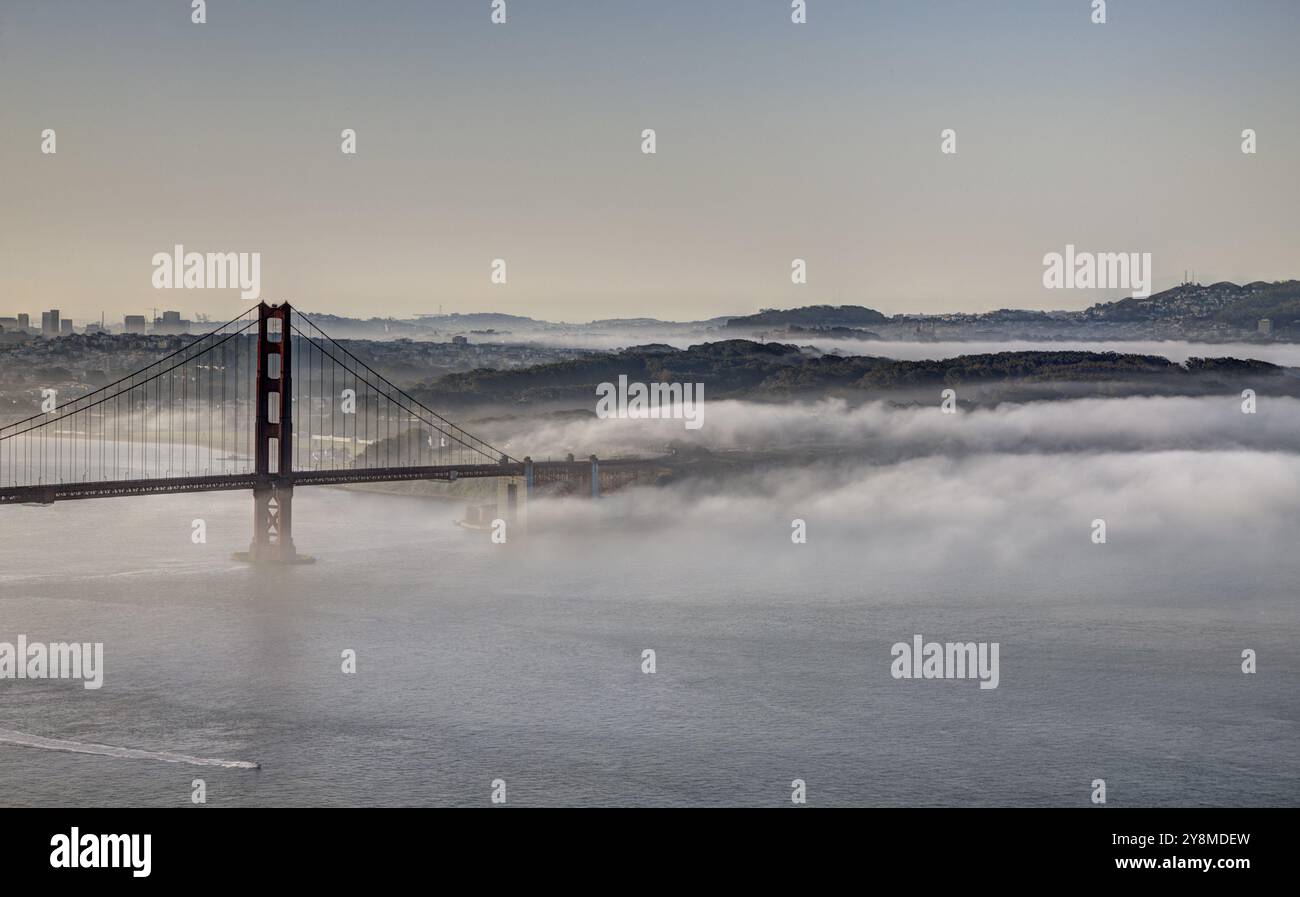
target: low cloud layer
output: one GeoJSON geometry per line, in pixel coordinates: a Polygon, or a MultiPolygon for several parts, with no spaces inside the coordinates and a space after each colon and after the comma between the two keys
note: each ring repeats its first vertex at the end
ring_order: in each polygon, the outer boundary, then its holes
{"type": "Polygon", "coordinates": [[[1238,397],[1090,399],[1012,405],[945,416],[936,406],[903,408],[876,402],[853,409],[838,401],[783,405],[725,402],[708,404],[704,429],[689,437],[675,421],[588,420],[538,425],[519,442],[586,454],[653,454],[671,440],[737,452],[735,465],[711,466],[670,485],[609,495],[594,507],[587,499],[537,502],[532,510],[541,532],[566,534],[543,542],[558,570],[585,563],[582,557],[566,557],[577,545],[593,556],[636,556],[638,544],[655,546],[637,575],[652,576],[655,562],[691,565],[703,588],[731,589],[726,577],[777,563],[789,573],[788,586],[828,595],[859,591],[906,594],[932,587],[936,594],[981,594],[1021,601],[1064,592],[1112,601],[1181,601],[1180,595],[1251,595],[1268,603],[1289,601],[1290,589],[1270,573],[1291,552],[1300,519],[1300,400],[1261,398],[1256,414],[1243,414],[1238,397]],[[808,544],[791,544],[791,524],[796,517],[807,523],[808,544]],[[1095,520],[1106,522],[1107,544],[1092,542],[1095,520]]]}
{"type": "Polygon", "coordinates": [[[674,566],[673,582],[696,581],[703,592],[731,593],[756,570],[768,570],[767,578],[749,586],[763,591],[786,588],[825,599],[840,595],[913,596],[919,593],[1018,602],[1070,595],[1111,603],[1190,602],[1216,613],[1219,604],[1247,596],[1294,615],[1292,591],[1285,581],[1295,533],[1300,529],[1300,455],[1239,451],[1137,453],[982,454],[963,458],[931,457],[884,465],[827,462],[804,468],[770,468],[721,480],[688,479],[660,489],[638,489],[607,496],[595,505],[583,498],[538,502],[529,510],[549,571],[598,570],[601,558],[617,558],[626,575],[652,579],[657,564],[674,566]],[[791,542],[793,520],[806,522],[808,543],[791,542]],[[1106,544],[1092,541],[1098,519],[1106,522],[1106,544]]]}

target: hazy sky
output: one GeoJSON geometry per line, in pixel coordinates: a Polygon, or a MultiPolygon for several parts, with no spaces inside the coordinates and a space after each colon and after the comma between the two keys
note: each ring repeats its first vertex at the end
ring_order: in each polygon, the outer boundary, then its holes
{"type": "Polygon", "coordinates": [[[260,251],[263,298],[352,316],[494,310],[554,319],[649,315],[683,319],[819,302],[867,304],[889,313],[1022,307],[1080,308],[1123,292],[1043,289],[1042,256],[1074,242],[1081,250],[1152,252],[1157,290],[1194,267],[1201,282],[1300,277],[1300,132],[1295,109],[1300,86],[1300,4],[1291,0],[1111,0],[1106,25],[1092,25],[1090,1],[808,0],[808,24],[791,25],[789,0],[507,0],[508,24],[490,24],[490,0],[208,2],[207,25],[191,24],[189,0],[2,0],[0,13],[0,315],[56,306],[77,319],[169,308],[231,317],[248,305],[235,291],[153,290],[151,256],[181,242],[189,251],[260,251]],[[792,258],[808,259],[808,285],[790,283],[792,258]],[[341,129],[357,130],[357,155],[340,153],[341,129]],[[657,129],[657,154],[641,153],[641,129],[657,129]],[[490,264],[505,258],[509,283],[491,285],[490,264]],[[1257,130],[1259,153],[1241,153],[1242,129],[1257,130]],[[942,129],[956,129],[958,153],[940,153],[942,129]],[[42,129],[57,131],[57,154],[40,153],[42,129]]]}

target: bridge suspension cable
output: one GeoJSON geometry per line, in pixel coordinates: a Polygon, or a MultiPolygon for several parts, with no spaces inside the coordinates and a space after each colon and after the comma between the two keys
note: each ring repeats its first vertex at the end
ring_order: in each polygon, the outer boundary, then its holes
{"type": "MultiPolygon", "coordinates": [[[[363,423],[368,433],[373,422],[376,447],[366,466],[419,466],[472,463],[516,462],[510,456],[443,417],[397,386],[295,309],[291,326],[301,343],[294,353],[295,414],[298,421],[305,412],[309,417],[308,433],[319,434],[328,429],[332,437],[337,427],[332,416],[339,390],[347,387],[347,377],[351,377],[354,401],[361,403],[352,422],[353,435],[363,423]],[[326,361],[330,363],[329,405],[319,402],[325,394],[326,361]],[[321,418],[328,407],[331,417],[328,423],[321,418]],[[300,390],[306,376],[306,395],[300,390]],[[340,375],[345,379],[341,386],[336,378],[340,375]],[[419,431],[413,440],[412,431],[419,431]]],[[[323,469],[322,457],[298,458],[305,463],[295,469],[323,469]]],[[[346,439],[347,419],[342,422],[346,439]]],[[[300,437],[298,450],[305,448],[300,437]]]]}
{"type": "Polygon", "coordinates": [[[255,325],[254,308],[125,377],[72,399],[62,400],[53,389],[41,389],[42,412],[0,427],[0,488],[74,482],[101,482],[204,474],[213,475],[246,471],[251,429],[242,395],[246,383],[252,383],[251,365],[256,364],[248,331],[255,325]]]}
{"type": "Polygon", "coordinates": [[[289,385],[289,470],[257,468],[258,377],[280,378],[281,353],[258,355],[258,318],[271,306],[257,305],[232,320],[114,382],[66,400],[44,392],[42,412],[0,427],[0,494],[0,501],[21,500],[25,489],[74,485],[106,487],[86,493],[115,495],[114,488],[135,482],[138,491],[184,491],[188,488],[246,488],[254,474],[291,478],[294,473],[329,475],[330,471],[373,472],[376,480],[384,470],[469,467],[519,462],[421,403],[295,309],[286,309],[287,332],[279,334],[280,316],[269,322],[277,330],[269,339],[289,339],[289,385]]]}

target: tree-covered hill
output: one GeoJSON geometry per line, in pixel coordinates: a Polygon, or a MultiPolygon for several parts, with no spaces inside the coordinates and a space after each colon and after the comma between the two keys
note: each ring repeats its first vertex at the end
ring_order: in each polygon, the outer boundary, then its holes
{"type": "Polygon", "coordinates": [[[757,314],[730,318],[727,323],[727,328],[748,330],[794,326],[817,328],[836,327],[856,327],[887,322],[888,318],[878,311],[860,306],[814,305],[790,309],[766,309],[757,314]]]}
{"type": "Polygon", "coordinates": [[[597,384],[626,376],[629,382],[704,382],[707,398],[778,399],[831,394],[869,398],[897,391],[992,384],[1127,384],[1140,391],[1144,384],[1153,391],[1169,394],[1196,394],[1264,383],[1283,389],[1300,388],[1300,377],[1285,376],[1285,369],[1261,361],[1230,359],[1192,359],[1184,366],[1159,356],[1075,351],[1032,351],[969,355],[934,361],[902,361],[869,356],[821,355],[783,344],[732,340],[697,345],[681,350],[665,346],[645,346],[515,370],[482,369],[451,374],[414,388],[418,397],[431,404],[516,403],[553,400],[586,400],[594,396],[597,384]]]}

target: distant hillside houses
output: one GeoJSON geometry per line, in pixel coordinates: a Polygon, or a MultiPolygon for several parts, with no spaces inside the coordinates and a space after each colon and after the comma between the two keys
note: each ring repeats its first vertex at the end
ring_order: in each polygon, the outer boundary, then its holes
{"type": "Polygon", "coordinates": [[[1100,321],[1154,321],[1217,322],[1245,331],[1254,331],[1262,335],[1272,335],[1300,328],[1300,281],[1257,282],[1242,285],[1226,282],[1204,285],[1196,283],[1183,284],[1145,298],[1131,298],[1095,305],[1083,312],[1084,319],[1100,321]]]}

